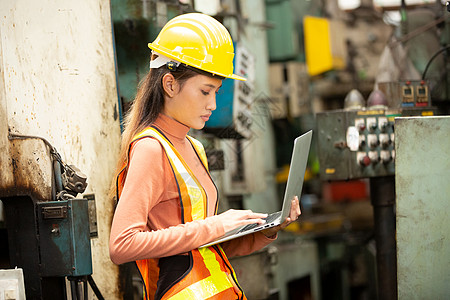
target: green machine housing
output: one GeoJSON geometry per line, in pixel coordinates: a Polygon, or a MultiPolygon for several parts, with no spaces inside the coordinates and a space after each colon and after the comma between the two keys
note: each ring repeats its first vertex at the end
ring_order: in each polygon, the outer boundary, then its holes
{"type": "Polygon", "coordinates": [[[37,202],[37,216],[40,244],[39,242],[41,261],[41,276],[83,276],[92,274],[92,267],[88,205],[88,200],[84,199],[71,199],[62,201],[37,202]]]}

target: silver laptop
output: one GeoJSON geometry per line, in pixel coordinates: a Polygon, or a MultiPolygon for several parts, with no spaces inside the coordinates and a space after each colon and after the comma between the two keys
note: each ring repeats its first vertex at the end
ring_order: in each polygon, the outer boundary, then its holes
{"type": "Polygon", "coordinates": [[[281,211],[276,212],[268,215],[264,224],[251,224],[242,226],[228,232],[223,236],[216,240],[201,246],[200,248],[210,246],[216,244],[242,236],[262,230],[280,225],[290,214],[291,202],[294,196],[298,196],[300,199],[308,158],[312,136],[312,129],[304,134],[298,137],[294,141],[294,146],[292,154],[288,179],[285,191],[283,205],[281,211]]]}

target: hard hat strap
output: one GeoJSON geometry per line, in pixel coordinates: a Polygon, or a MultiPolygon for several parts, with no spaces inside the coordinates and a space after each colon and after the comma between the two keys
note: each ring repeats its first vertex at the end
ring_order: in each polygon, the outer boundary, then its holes
{"type": "Polygon", "coordinates": [[[150,69],[157,68],[164,66],[169,70],[172,72],[175,72],[180,71],[184,68],[191,70],[203,75],[216,78],[221,80],[225,79],[225,77],[206,71],[199,69],[183,63],[181,63],[175,60],[154,51],[152,51],[152,54],[156,56],[156,58],[150,61],[150,69]]]}
{"type": "MultiPolygon", "coordinates": [[[[152,55],[154,55],[157,57],[156,58],[150,61],[150,69],[157,68],[161,68],[159,67],[169,64],[167,63],[171,63],[172,68],[176,68],[179,64],[180,66],[180,62],[174,60],[168,57],[154,51],[152,51],[152,55]]],[[[169,70],[173,70],[171,69],[169,68],[169,70]]]]}

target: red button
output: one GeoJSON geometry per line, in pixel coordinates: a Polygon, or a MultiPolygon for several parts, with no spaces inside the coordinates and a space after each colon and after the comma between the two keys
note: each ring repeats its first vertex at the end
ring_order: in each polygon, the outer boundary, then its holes
{"type": "Polygon", "coordinates": [[[370,165],[371,164],[371,160],[370,159],[367,155],[365,156],[360,159],[360,163],[362,166],[366,166],[366,167],[370,165]]]}

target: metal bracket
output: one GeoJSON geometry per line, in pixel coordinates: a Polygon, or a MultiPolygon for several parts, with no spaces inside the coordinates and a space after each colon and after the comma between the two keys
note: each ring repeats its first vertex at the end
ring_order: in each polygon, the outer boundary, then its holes
{"type": "Polygon", "coordinates": [[[58,219],[67,218],[67,214],[68,208],[67,206],[54,206],[52,207],[43,207],[42,210],[43,219],[58,219]]]}

